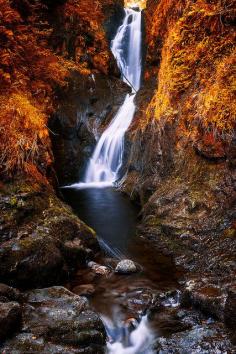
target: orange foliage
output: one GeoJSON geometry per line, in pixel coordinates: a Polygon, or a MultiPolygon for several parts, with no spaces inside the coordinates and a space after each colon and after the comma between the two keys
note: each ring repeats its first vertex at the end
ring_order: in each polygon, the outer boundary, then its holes
{"type": "MultiPolygon", "coordinates": [[[[235,33],[232,23],[235,17],[234,4],[231,0],[215,1],[198,0],[193,2],[186,0],[162,0],[157,2],[150,0],[147,12],[147,31],[148,51],[147,60],[150,66],[155,62],[155,57],[159,57],[160,65],[156,67],[158,86],[147,111],[149,119],[178,119],[180,126],[186,130],[186,134],[191,133],[192,137],[202,128],[227,139],[234,134],[236,119],[236,108],[235,95],[236,91],[234,70],[235,62],[235,33]]],[[[146,74],[146,78],[151,74],[146,74]]]]}
{"type": "MultiPolygon", "coordinates": [[[[68,0],[59,10],[59,17],[61,17],[61,22],[67,33],[72,32],[76,34],[75,41],[73,45],[75,50],[74,59],[79,68],[82,73],[86,74],[90,73],[92,69],[96,69],[106,74],[108,74],[109,64],[111,57],[105,33],[102,26],[102,23],[104,19],[103,8],[104,3],[109,4],[111,0],[96,1],[92,0],[68,0]]],[[[60,48],[68,46],[64,43],[62,43],[60,48]]],[[[72,56],[67,53],[70,59],[72,56]]]]}
{"type": "Polygon", "coordinates": [[[51,162],[50,153],[50,143],[47,125],[48,118],[55,108],[55,89],[66,85],[70,70],[77,70],[82,74],[87,74],[94,70],[99,70],[107,74],[110,60],[108,46],[102,26],[103,17],[102,10],[102,4],[111,2],[112,0],[97,1],[89,0],[65,0],[63,5],[58,5],[46,0],[0,0],[0,103],[1,107],[0,118],[0,173],[11,175],[17,171],[24,171],[28,173],[35,170],[35,165],[43,174],[51,162]],[[70,54],[71,38],[73,38],[72,48],[74,55],[70,54]],[[51,8],[53,7],[54,15],[52,20],[51,8]],[[50,17],[53,24],[48,23],[50,17]],[[49,3],[50,9],[45,5],[49,3]]]}
{"type": "MultiPolygon", "coordinates": [[[[27,21],[19,11],[21,3],[5,0],[0,0],[0,39],[1,43],[0,52],[0,102],[1,106],[0,119],[0,171],[9,173],[19,170],[25,170],[30,163],[38,163],[46,158],[41,156],[46,152],[46,148],[42,148],[43,145],[49,145],[48,132],[46,127],[48,115],[53,111],[53,105],[54,89],[59,85],[65,85],[65,79],[68,73],[61,59],[54,54],[48,47],[48,41],[51,31],[47,23],[43,24],[39,16],[40,12],[43,11],[43,6],[37,1],[32,1],[31,4],[25,2],[24,12],[28,12],[27,21]]],[[[48,156],[45,161],[49,162],[48,156]]]]}

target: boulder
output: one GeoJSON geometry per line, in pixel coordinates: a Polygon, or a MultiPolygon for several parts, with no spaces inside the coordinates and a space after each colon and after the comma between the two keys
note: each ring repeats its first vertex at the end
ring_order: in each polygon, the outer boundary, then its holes
{"type": "Polygon", "coordinates": [[[26,303],[23,309],[23,325],[22,332],[13,339],[6,341],[3,347],[3,352],[10,353],[14,352],[19,353],[25,352],[74,353],[102,353],[105,344],[106,334],[105,329],[101,320],[97,314],[89,309],[86,298],[75,295],[63,287],[57,286],[49,288],[37,289],[26,293],[26,303]]]}
{"type": "Polygon", "coordinates": [[[121,274],[127,274],[134,273],[138,271],[136,264],[131,260],[127,259],[120,261],[117,265],[115,269],[115,272],[121,274]]]}
{"type": "Polygon", "coordinates": [[[90,257],[99,250],[99,245],[93,230],[87,226],[74,215],[71,209],[56,197],[53,190],[41,184],[27,185],[25,183],[19,184],[13,182],[5,187],[4,193],[0,194],[0,282],[10,285],[22,288],[43,287],[59,284],[79,268],[85,265],[90,257]]]}
{"type": "Polygon", "coordinates": [[[91,260],[88,264],[88,267],[92,269],[97,275],[106,275],[110,274],[111,270],[108,267],[104,266],[92,261],[91,260]]]}
{"type": "Polygon", "coordinates": [[[205,313],[213,316],[221,320],[225,319],[224,318],[224,310],[226,298],[226,293],[218,286],[211,284],[205,285],[199,284],[197,282],[186,288],[183,294],[181,301],[183,305],[193,305],[195,306],[205,313]]]}
{"type": "Polygon", "coordinates": [[[85,265],[87,260],[92,257],[92,253],[91,249],[87,248],[84,247],[82,243],[81,239],[73,239],[75,240],[68,241],[63,245],[62,250],[63,255],[67,263],[68,264],[73,267],[76,267],[85,265]]]}
{"type": "Polygon", "coordinates": [[[211,353],[233,353],[234,349],[229,340],[223,331],[209,325],[210,326],[197,326],[191,330],[181,331],[166,338],[164,337],[159,337],[154,346],[155,353],[169,354],[170,353],[200,353],[204,354],[211,353]]]}

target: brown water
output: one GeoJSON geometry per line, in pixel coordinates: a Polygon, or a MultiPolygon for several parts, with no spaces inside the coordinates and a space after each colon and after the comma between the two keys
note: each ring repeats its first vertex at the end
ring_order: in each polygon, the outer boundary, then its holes
{"type": "MultiPolygon", "coordinates": [[[[158,335],[161,331],[157,323],[143,321],[147,308],[151,306],[155,295],[172,290],[176,290],[178,286],[177,280],[179,275],[170,258],[163,255],[153,248],[152,244],[140,236],[136,235],[136,228],[138,209],[122,194],[111,188],[78,190],[73,188],[65,188],[63,192],[65,199],[72,207],[79,217],[96,231],[104,251],[104,256],[97,261],[101,264],[106,265],[114,268],[119,259],[130,258],[140,266],[140,271],[130,275],[118,275],[113,272],[108,276],[91,277],[91,271],[87,269],[79,273],[70,285],[73,290],[77,285],[92,283],[96,290],[90,297],[90,303],[103,318],[111,341],[115,344],[109,349],[110,353],[138,353],[150,353],[149,346],[152,338],[158,335]],[[143,344],[136,348],[131,344],[130,331],[138,326],[139,331],[134,339],[135,342],[142,337],[143,344]],[[142,326],[138,325],[141,319],[142,326]]],[[[175,295],[166,300],[166,306],[175,306],[177,300],[175,295]]]]}

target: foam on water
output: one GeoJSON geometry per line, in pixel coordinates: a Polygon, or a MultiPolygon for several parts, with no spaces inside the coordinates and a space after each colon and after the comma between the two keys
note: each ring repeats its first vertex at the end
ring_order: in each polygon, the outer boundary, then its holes
{"type": "Polygon", "coordinates": [[[152,332],[149,327],[148,324],[147,316],[142,316],[140,323],[136,327],[130,334],[127,329],[127,337],[129,338],[124,338],[124,336],[119,336],[121,337],[113,341],[111,328],[112,324],[110,321],[103,317],[103,321],[108,329],[107,331],[111,338],[109,343],[107,345],[108,350],[109,354],[153,354],[153,352],[150,348],[153,338],[152,332]]]}

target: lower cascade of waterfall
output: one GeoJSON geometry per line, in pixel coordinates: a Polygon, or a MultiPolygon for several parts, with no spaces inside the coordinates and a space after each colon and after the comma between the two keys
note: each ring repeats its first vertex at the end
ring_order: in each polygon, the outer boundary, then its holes
{"type": "Polygon", "coordinates": [[[96,188],[112,186],[121,178],[120,171],[123,163],[124,145],[124,136],[132,121],[135,111],[135,102],[134,104],[135,95],[140,88],[141,66],[141,11],[136,11],[127,7],[125,10],[125,16],[122,24],[118,29],[117,33],[111,44],[111,49],[114,56],[121,71],[123,80],[132,88],[132,93],[127,95],[124,102],[111,122],[98,141],[92,156],[89,161],[86,169],[85,176],[83,181],[72,185],[73,187],[82,188],[96,188]]]}
{"type": "Polygon", "coordinates": [[[129,328],[125,327],[121,328],[118,337],[114,330],[114,327],[112,331],[112,325],[108,319],[102,318],[105,325],[110,339],[107,345],[108,351],[109,354],[154,354],[151,348],[150,348],[154,338],[150,328],[149,329],[148,323],[147,316],[142,316],[140,323],[133,323],[135,329],[130,332],[129,328]]]}
{"type": "Polygon", "coordinates": [[[127,95],[123,104],[112,121],[111,123],[101,136],[98,142],[92,157],[91,158],[88,165],[85,177],[85,182],[80,184],[80,186],[91,187],[103,187],[112,186],[117,180],[119,175],[119,171],[122,166],[124,147],[124,135],[132,120],[135,110],[134,95],[127,95]]]}

